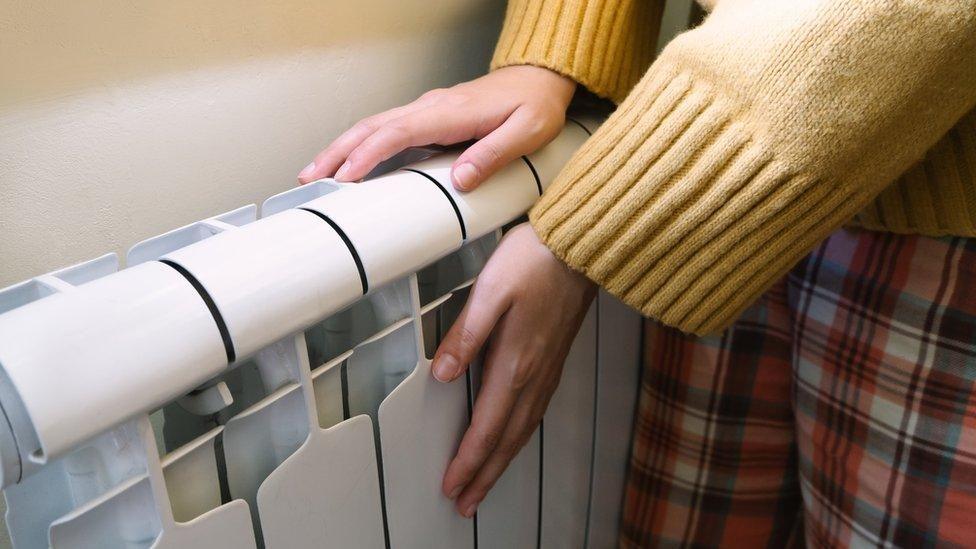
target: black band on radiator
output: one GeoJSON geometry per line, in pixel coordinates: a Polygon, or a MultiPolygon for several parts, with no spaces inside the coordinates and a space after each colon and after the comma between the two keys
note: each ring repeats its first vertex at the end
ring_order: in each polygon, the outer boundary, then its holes
{"type": "Polygon", "coordinates": [[[581,128],[588,135],[592,136],[592,132],[584,125],[580,122],[579,121],[569,117],[567,117],[566,120],[575,124],[581,128]]]}
{"type": "Polygon", "coordinates": [[[523,155],[521,158],[526,164],[529,168],[534,178],[539,196],[541,196],[543,192],[543,188],[538,174],[534,166],[531,162],[528,157],[523,155]]]}
{"type": "Polygon", "coordinates": [[[368,293],[369,285],[366,273],[361,258],[352,242],[343,230],[330,218],[321,212],[308,208],[296,208],[312,214],[324,221],[335,231],[344,243],[351,255],[357,269],[361,282],[363,296],[368,293]]]}
{"type": "Polygon", "coordinates": [[[216,324],[224,346],[228,363],[233,363],[236,359],[236,352],[226,324],[216,304],[204,287],[190,272],[180,265],[168,259],[159,259],[159,262],[171,267],[184,277],[197,292],[204,302],[212,316],[216,324]]]}
{"type": "Polygon", "coordinates": [[[433,183],[444,195],[448,200],[455,212],[460,228],[462,240],[467,240],[467,236],[466,227],[462,216],[460,210],[453,197],[435,178],[424,172],[416,169],[408,168],[402,168],[402,171],[406,171],[418,174],[424,177],[433,183]]]}

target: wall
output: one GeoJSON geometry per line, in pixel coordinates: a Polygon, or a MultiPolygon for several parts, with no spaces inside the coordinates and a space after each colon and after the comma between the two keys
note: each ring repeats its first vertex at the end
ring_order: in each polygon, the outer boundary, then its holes
{"type": "Polygon", "coordinates": [[[412,99],[430,87],[450,85],[484,72],[500,23],[505,0],[358,0],[354,1],[266,0],[260,2],[163,0],[140,2],[101,0],[43,2],[0,0],[0,287],[113,250],[122,254],[134,242],[198,219],[261,200],[294,184],[295,175],[323,145],[359,118],[412,99]]]}

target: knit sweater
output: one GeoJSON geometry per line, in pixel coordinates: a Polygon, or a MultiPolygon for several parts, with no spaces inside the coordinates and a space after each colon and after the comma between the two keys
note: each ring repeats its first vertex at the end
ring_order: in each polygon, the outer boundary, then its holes
{"type": "Polygon", "coordinates": [[[976,0],[721,0],[701,25],[676,37],[651,64],[662,0],[511,0],[492,67],[530,63],[567,75],[595,93],[620,103],[616,111],[575,155],[532,210],[529,218],[542,240],[565,262],[648,316],[688,332],[703,334],[723,329],[824,238],[844,224],[900,233],[976,236],[976,0]]]}

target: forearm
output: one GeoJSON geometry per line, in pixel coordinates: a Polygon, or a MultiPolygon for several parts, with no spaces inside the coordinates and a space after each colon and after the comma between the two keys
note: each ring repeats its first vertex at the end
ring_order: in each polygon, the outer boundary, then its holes
{"type": "Polygon", "coordinates": [[[531,219],[542,239],[566,262],[646,314],[689,332],[706,333],[721,329],[818,242],[864,207],[876,194],[910,166],[976,102],[976,7],[973,2],[852,2],[848,0],[790,3],[767,0],[723,1],[702,26],[675,39],[616,112],[575,157],[532,212],[531,219]]]}
{"type": "Polygon", "coordinates": [[[491,65],[493,69],[505,66],[523,64],[544,67],[571,78],[598,95],[619,103],[642,75],[653,59],[664,0],[510,0],[503,29],[491,65]]]}

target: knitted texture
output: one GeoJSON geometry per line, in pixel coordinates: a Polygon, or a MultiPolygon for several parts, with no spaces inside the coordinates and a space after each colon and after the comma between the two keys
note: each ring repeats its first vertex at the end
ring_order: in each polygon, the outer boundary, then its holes
{"type": "MultiPolygon", "coordinates": [[[[853,221],[866,227],[903,232],[976,236],[976,129],[971,111],[976,103],[976,1],[806,0],[723,0],[703,24],[672,41],[603,126],[571,160],[531,212],[530,219],[542,239],[560,258],[645,314],[688,332],[707,334],[726,327],[769,286],[836,228],[853,221]]],[[[494,65],[527,63],[550,66],[613,98],[628,79],[618,76],[613,87],[602,75],[631,73],[640,55],[619,53],[620,44],[639,44],[637,26],[616,20],[613,26],[631,30],[631,36],[596,32],[592,23],[612,3],[621,18],[640,10],[629,2],[513,1],[494,65]]]]}
{"type": "Polygon", "coordinates": [[[645,72],[654,55],[664,0],[510,0],[503,29],[491,64],[493,69],[509,65],[528,64],[548,68],[575,80],[597,95],[619,103],[645,72]]]}

